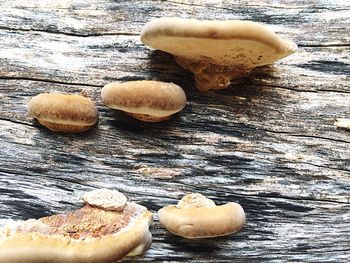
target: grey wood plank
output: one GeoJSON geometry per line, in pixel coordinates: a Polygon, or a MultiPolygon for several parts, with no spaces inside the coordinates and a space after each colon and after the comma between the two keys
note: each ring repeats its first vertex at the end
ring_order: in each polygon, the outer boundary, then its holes
{"type": "Polygon", "coordinates": [[[348,117],[350,113],[349,58],[349,4],[345,1],[203,1],[199,0],[147,1],[8,1],[0,0],[0,227],[10,220],[34,218],[71,210],[79,206],[79,196],[87,190],[104,187],[121,190],[133,200],[148,207],[152,212],[179,199],[184,193],[201,192],[221,204],[229,201],[238,202],[246,209],[247,225],[240,233],[221,238],[192,241],[173,236],[160,227],[157,216],[151,230],[155,239],[151,248],[144,256],[125,261],[191,262],[347,262],[350,257],[350,131],[335,128],[333,124],[336,117],[348,117]],[[301,51],[273,65],[256,69],[248,77],[236,81],[228,90],[204,93],[195,90],[192,75],[178,66],[169,54],[150,50],[141,43],[138,36],[144,23],[152,18],[161,16],[176,16],[212,19],[243,19],[265,23],[285,37],[298,43],[301,51]],[[125,81],[137,79],[153,79],[176,82],[185,89],[189,101],[185,110],[168,122],[156,124],[141,123],[121,113],[107,109],[100,101],[100,88],[109,81],[125,81]],[[50,132],[28,117],[26,106],[31,97],[42,92],[80,92],[81,88],[87,90],[96,102],[100,115],[99,124],[87,133],[71,135],[50,132]]]}

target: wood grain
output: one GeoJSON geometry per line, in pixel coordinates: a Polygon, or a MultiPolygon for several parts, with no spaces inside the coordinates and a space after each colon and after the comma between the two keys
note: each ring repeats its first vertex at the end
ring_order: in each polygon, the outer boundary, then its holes
{"type": "Polygon", "coordinates": [[[117,189],[154,212],[163,206],[174,203],[186,192],[201,192],[221,204],[229,201],[240,202],[247,214],[247,225],[241,232],[227,237],[194,241],[175,237],[161,228],[156,217],[151,229],[154,239],[151,249],[142,257],[137,257],[136,261],[179,262],[187,261],[200,262],[348,262],[350,256],[350,134],[348,130],[336,128],[333,123],[337,117],[349,118],[350,114],[349,4],[343,1],[217,1],[17,1],[0,1],[0,226],[10,219],[18,220],[64,212],[79,207],[79,197],[85,191],[101,187],[117,189]],[[215,19],[240,19],[258,21],[268,25],[284,37],[296,42],[300,48],[299,52],[273,65],[256,69],[246,78],[238,80],[227,90],[203,93],[195,89],[192,75],[177,65],[169,54],[148,49],[138,39],[144,22],[159,16],[176,16],[215,19]],[[170,121],[157,124],[141,123],[119,112],[108,109],[100,102],[101,87],[111,81],[125,81],[138,79],[152,79],[173,82],[184,88],[188,98],[188,106],[170,121]],[[86,133],[71,135],[50,132],[27,116],[27,103],[31,97],[43,92],[79,93],[83,89],[90,92],[97,105],[100,116],[98,125],[86,133]]]}

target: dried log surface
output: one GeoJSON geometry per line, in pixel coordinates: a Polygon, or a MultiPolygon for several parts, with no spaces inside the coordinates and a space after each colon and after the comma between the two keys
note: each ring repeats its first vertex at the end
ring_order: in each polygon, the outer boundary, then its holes
{"type": "Polygon", "coordinates": [[[240,1],[235,4],[229,1],[20,1],[0,0],[0,226],[10,219],[29,219],[71,210],[79,206],[76,201],[84,191],[101,187],[118,189],[155,212],[161,207],[175,202],[186,192],[201,192],[221,204],[230,201],[239,202],[247,212],[247,224],[243,231],[227,237],[195,241],[187,240],[171,235],[161,228],[156,217],[152,229],[154,241],[150,250],[136,261],[257,262],[348,262],[350,255],[350,134],[348,130],[336,128],[333,124],[336,117],[349,118],[350,114],[350,38],[348,31],[350,24],[350,5],[345,1],[240,1]],[[143,24],[150,19],[161,16],[176,16],[215,19],[241,19],[262,22],[299,45],[301,51],[273,65],[256,69],[246,78],[238,80],[228,90],[204,93],[195,90],[192,75],[178,66],[169,54],[148,49],[140,42],[139,37],[143,24]],[[111,81],[124,81],[137,79],[152,79],[175,82],[185,89],[189,101],[185,110],[170,121],[158,124],[145,124],[105,107],[100,100],[100,87],[111,81]],[[78,135],[68,135],[50,132],[28,117],[26,105],[30,98],[38,93],[55,91],[70,93],[80,92],[83,88],[90,92],[98,107],[100,117],[98,125],[88,132],[78,135]]]}

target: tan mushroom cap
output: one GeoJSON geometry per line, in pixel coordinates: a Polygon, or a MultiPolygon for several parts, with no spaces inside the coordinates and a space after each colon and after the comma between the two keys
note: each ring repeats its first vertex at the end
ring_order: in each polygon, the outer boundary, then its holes
{"type": "Polygon", "coordinates": [[[114,109],[117,109],[123,111],[140,120],[152,122],[160,121],[168,119],[174,114],[182,110],[186,104],[186,96],[182,88],[175,84],[157,81],[133,81],[122,83],[116,83],[116,82],[107,84],[101,91],[101,97],[104,104],[114,109]]]}
{"type": "Polygon", "coordinates": [[[145,25],[141,34],[141,41],[148,46],[173,54],[179,64],[195,73],[197,87],[202,90],[217,89],[224,88],[230,84],[230,79],[244,75],[255,67],[270,64],[297,51],[297,47],[294,43],[282,39],[270,29],[258,23],[247,21],[230,20],[226,21],[203,21],[192,19],[170,18],[160,18],[150,21],[145,25]],[[216,79],[217,75],[228,75],[226,79],[222,79],[223,77],[216,79]],[[219,66],[221,67],[213,67],[213,65],[219,66]]]}
{"type": "Polygon", "coordinates": [[[163,208],[158,211],[158,214],[160,222],[168,231],[176,235],[188,238],[205,238],[228,235],[237,232],[244,226],[245,220],[245,214],[243,209],[238,203],[228,203],[217,207],[214,202],[200,194],[190,194],[185,196],[179,203],[178,205],[171,205],[163,208]]]}
{"type": "Polygon", "coordinates": [[[31,99],[28,104],[28,111],[30,115],[38,120],[43,125],[53,131],[68,132],[82,132],[92,127],[97,122],[98,114],[94,102],[89,98],[80,95],[60,94],[52,94],[44,93],[36,96],[31,99]]]}

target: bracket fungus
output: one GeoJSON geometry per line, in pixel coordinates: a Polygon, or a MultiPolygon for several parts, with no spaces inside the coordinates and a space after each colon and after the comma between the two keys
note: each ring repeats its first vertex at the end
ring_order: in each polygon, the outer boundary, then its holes
{"type": "Polygon", "coordinates": [[[243,209],[239,204],[230,202],[224,205],[218,206],[211,200],[200,194],[194,193],[185,195],[178,203],[177,205],[171,205],[161,208],[158,212],[160,222],[170,233],[187,238],[205,238],[228,235],[236,232],[243,228],[245,221],[245,213],[243,209]]]}
{"type": "Polygon", "coordinates": [[[38,120],[40,124],[41,124],[53,131],[72,133],[85,131],[92,127],[98,121],[98,114],[94,102],[89,98],[80,95],[60,94],[52,94],[44,93],[36,96],[31,99],[28,104],[28,111],[30,115],[38,120]]]}
{"type": "Polygon", "coordinates": [[[232,79],[247,75],[253,68],[265,65],[270,64],[291,54],[297,51],[297,46],[292,42],[281,39],[278,35],[268,28],[256,22],[232,20],[222,21],[202,21],[194,19],[170,18],[164,17],[155,19],[147,23],[144,27],[141,34],[141,41],[148,46],[173,54],[177,63],[194,73],[197,88],[202,91],[206,91],[214,89],[223,89],[229,86],[232,79]]]}
{"type": "Polygon", "coordinates": [[[152,238],[149,227],[153,220],[153,215],[144,207],[132,202],[126,202],[123,208],[118,211],[107,209],[100,206],[95,206],[94,199],[98,199],[103,203],[110,203],[116,200],[116,207],[120,204],[120,193],[116,191],[105,190],[93,191],[94,200],[89,198],[82,208],[64,214],[60,214],[44,217],[37,219],[31,219],[24,221],[16,221],[0,229],[0,263],[26,262],[115,262],[121,259],[125,256],[133,256],[142,254],[151,246],[152,238]]]}
{"type": "Polygon", "coordinates": [[[110,83],[103,87],[101,93],[101,97],[104,104],[114,109],[120,110],[139,120],[149,122],[157,122],[170,119],[172,115],[182,110],[186,104],[186,96],[181,87],[173,83],[169,83],[157,81],[148,81],[144,80],[142,81],[131,81],[123,83],[110,83]]]}

